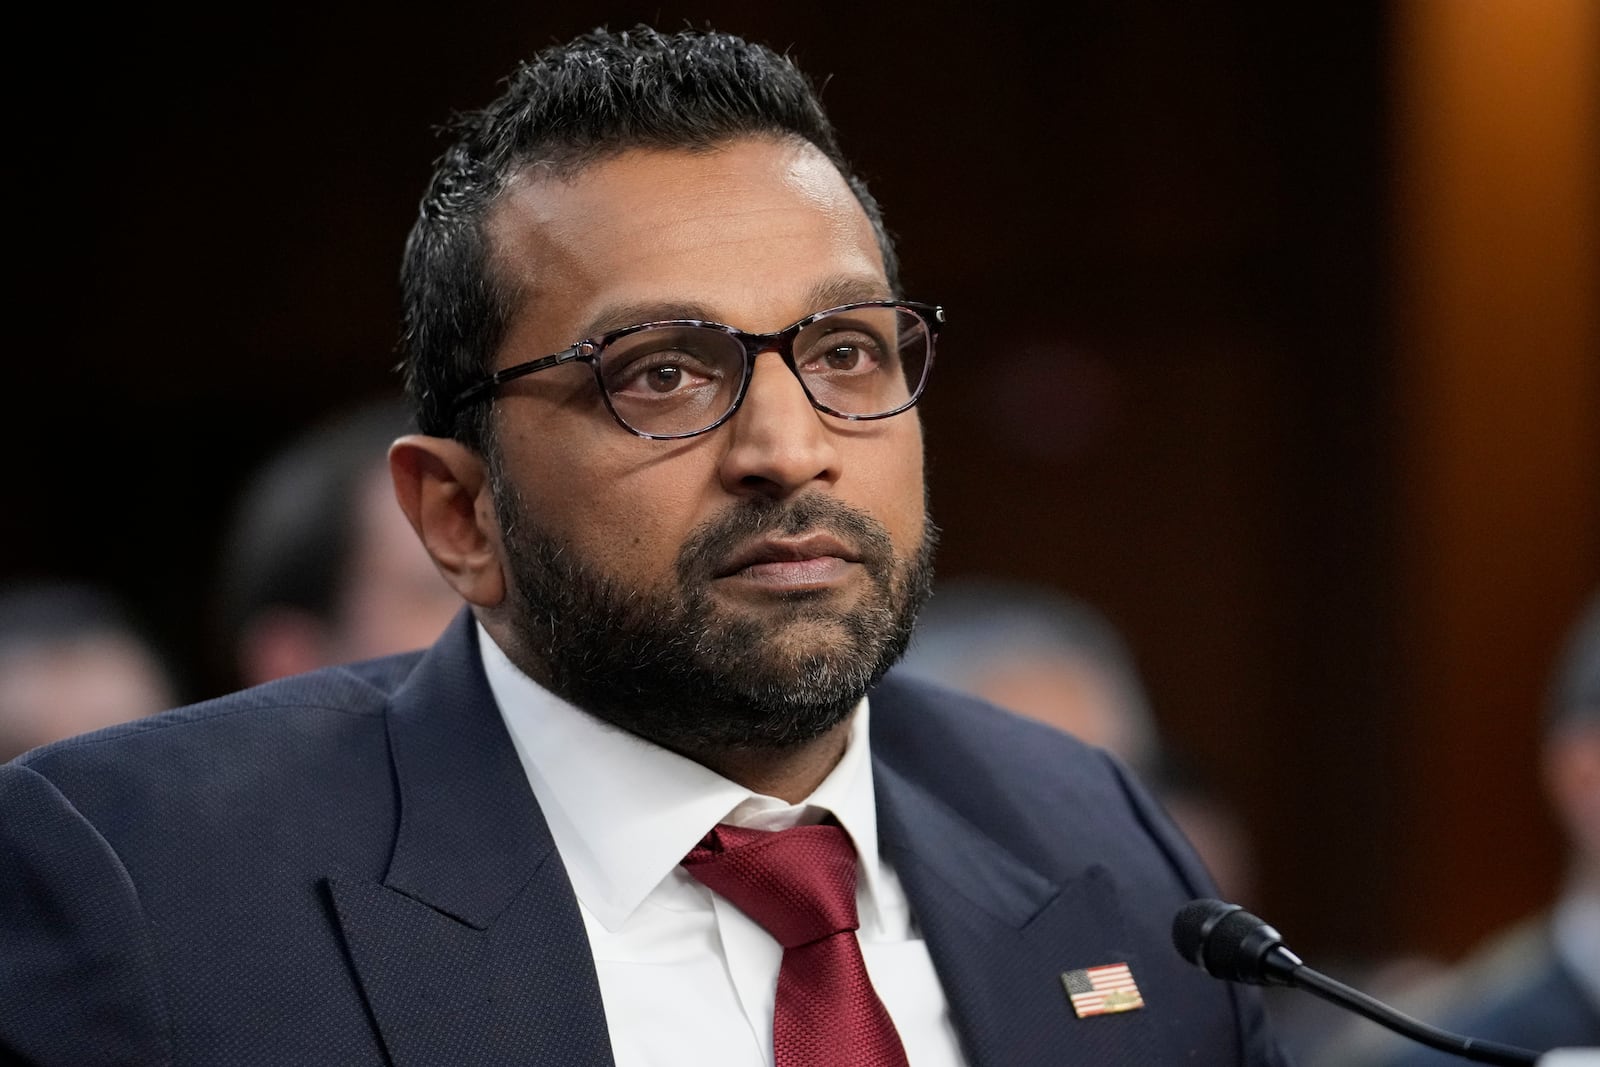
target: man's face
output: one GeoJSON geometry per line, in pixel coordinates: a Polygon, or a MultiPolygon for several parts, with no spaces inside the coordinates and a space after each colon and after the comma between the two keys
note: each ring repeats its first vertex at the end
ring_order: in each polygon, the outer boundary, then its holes
{"type": "MultiPolygon", "coordinates": [[[[501,389],[492,424],[495,503],[510,591],[505,609],[485,616],[491,630],[524,669],[579,705],[670,748],[787,744],[808,739],[837,722],[898,654],[925,589],[933,537],[925,517],[921,430],[914,411],[880,421],[849,422],[817,412],[776,352],[759,355],[744,405],[728,423],[699,437],[673,441],[639,439],[612,421],[587,364],[575,363],[516,380],[501,389]]],[[[546,355],[618,327],[659,319],[707,319],[766,334],[831,305],[891,297],[871,225],[837,169],[811,146],[750,138],[702,153],[634,149],[558,182],[534,170],[513,185],[490,219],[493,271],[512,292],[514,309],[496,369],[546,355]]]]}

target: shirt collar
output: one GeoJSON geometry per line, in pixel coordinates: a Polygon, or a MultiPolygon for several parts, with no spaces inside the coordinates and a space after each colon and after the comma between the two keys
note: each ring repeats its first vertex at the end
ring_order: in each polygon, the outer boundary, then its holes
{"type": "Polygon", "coordinates": [[[800,805],[755,793],[697,763],[600,720],[551,693],[516,667],[479,623],[478,644],[488,682],[580,902],[607,929],[615,932],[717,822],[727,822],[760,829],[780,829],[833,815],[851,837],[858,853],[863,903],[874,908],[883,891],[877,843],[876,812],[868,738],[868,702],[864,697],[854,712],[844,755],[816,790],[800,805]]]}

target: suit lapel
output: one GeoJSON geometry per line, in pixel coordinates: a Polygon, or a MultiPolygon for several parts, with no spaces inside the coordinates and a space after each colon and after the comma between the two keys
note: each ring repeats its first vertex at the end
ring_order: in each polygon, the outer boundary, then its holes
{"type": "MultiPolygon", "coordinates": [[[[1136,1066],[1160,1061],[1155,1021],[1149,1009],[1078,1018],[1062,983],[1063,972],[1126,962],[1137,981],[1142,965],[1128,944],[1114,882],[1106,868],[1087,861],[1074,876],[1057,881],[1028,865],[885,759],[875,730],[874,768],[881,851],[897,871],[943,987],[970,1067],[1021,1067],[1083,1063],[1136,1066]]],[[[1059,854],[1072,854],[1070,826],[1061,826],[1059,854]]],[[[873,693],[874,724],[879,716],[885,690],[873,693]]]]}
{"type": "MultiPolygon", "coordinates": [[[[377,1027],[395,1067],[512,1062],[613,1065],[597,977],[573,891],[482,673],[471,616],[464,613],[421,661],[390,703],[389,738],[401,813],[394,853],[382,883],[336,871],[326,881],[328,896],[377,1027]]],[[[1060,982],[1064,971],[1125,961],[1137,977],[1142,965],[1127,946],[1115,886],[1105,869],[1089,862],[1069,878],[1055,879],[1025,863],[923,786],[929,775],[894,760],[893,743],[876,729],[903,697],[887,684],[874,693],[874,774],[881,850],[900,876],[948,1000],[970,1067],[1023,1067],[1090,1062],[1110,1067],[1158,1061],[1150,1010],[1078,1019],[1060,982]]],[[[1055,855],[1072,855],[1072,828],[1053,821],[1055,855]]]]}
{"type": "Polygon", "coordinates": [[[328,892],[371,1011],[391,1059],[398,1066],[519,1062],[610,1065],[612,1060],[597,978],[573,890],[482,674],[471,616],[463,612],[395,694],[388,715],[390,747],[402,814],[393,856],[382,884],[336,872],[327,879],[328,892]]]}

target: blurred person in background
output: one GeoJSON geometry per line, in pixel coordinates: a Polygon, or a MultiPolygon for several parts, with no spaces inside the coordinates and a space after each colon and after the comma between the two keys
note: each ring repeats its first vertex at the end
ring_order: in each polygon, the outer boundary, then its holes
{"type": "Polygon", "coordinates": [[[42,580],[0,590],[0,762],[52,741],[142,717],[175,704],[179,688],[173,672],[151,638],[137,625],[119,597],[92,584],[62,580],[42,580]]]}
{"type": "Polygon", "coordinates": [[[256,471],[237,501],[224,542],[217,585],[221,671],[235,685],[248,686],[336,664],[422,648],[433,643],[460,607],[460,599],[441,577],[395,500],[387,456],[389,444],[414,428],[408,407],[398,399],[375,401],[335,413],[294,438],[256,471]]]}
{"type": "MultiPolygon", "coordinates": [[[[1570,630],[1555,665],[1542,719],[1541,772],[1548,801],[1569,845],[1568,869],[1553,905],[1490,937],[1459,964],[1384,999],[1408,1014],[1460,1035],[1540,1051],[1556,1048],[1600,1048],[1600,593],[1598,589],[1570,630]]],[[[1351,1025],[1347,1037],[1334,1041],[1308,1067],[1445,1067],[1462,1061],[1363,1023],[1351,1025]]]]}
{"type": "Polygon", "coordinates": [[[962,690],[1065,731],[1112,752],[1137,773],[1150,773],[1156,768],[1159,746],[1156,725],[1145,689],[1124,638],[1102,613],[1085,602],[1039,584],[1005,579],[973,576],[940,580],[919,618],[901,667],[925,678],[962,690]]]}
{"type": "Polygon", "coordinates": [[[1254,854],[1243,821],[1208,787],[1194,764],[1178,755],[1161,735],[1142,676],[1126,639],[1105,614],[1084,600],[1036,583],[982,576],[969,576],[941,581],[921,613],[900,669],[963,691],[1066,732],[1113,753],[1149,785],[1198,850],[1228,900],[1251,901],[1255,895],[1254,854]]]}

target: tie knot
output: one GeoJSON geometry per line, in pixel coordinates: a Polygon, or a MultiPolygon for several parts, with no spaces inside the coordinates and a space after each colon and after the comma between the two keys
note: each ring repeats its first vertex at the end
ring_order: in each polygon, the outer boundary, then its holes
{"type": "Polygon", "coordinates": [[[773,936],[786,950],[857,928],[855,849],[842,827],[832,824],[799,826],[780,831],[763,831],[718,824],[683,861],[683,867],[700,882],[726,898],[773,936]]]}

